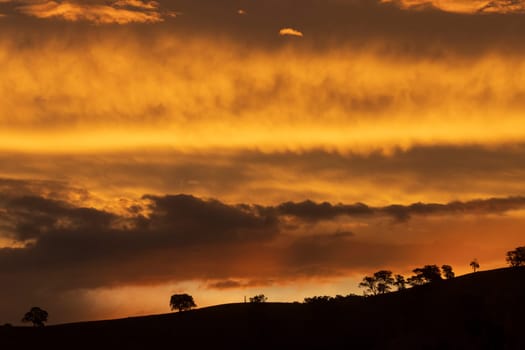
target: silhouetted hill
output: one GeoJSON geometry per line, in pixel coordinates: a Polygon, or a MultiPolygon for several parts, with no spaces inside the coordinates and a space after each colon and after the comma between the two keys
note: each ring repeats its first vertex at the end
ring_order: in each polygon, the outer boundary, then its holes
{"type": "Polygon", "coordinates": [[[172,348],[191,349],[395,349],[525,349],[525,268],[516,268],[480,272],[433,284],[370,298],[352,297],[337,301],[316,304],[280,303],[254,304],[229,304],[186,312],[124,319],[49,326],[42,329],[0,327],[0,349],[91,349],[95,348],[138,349],[172,348]]]}

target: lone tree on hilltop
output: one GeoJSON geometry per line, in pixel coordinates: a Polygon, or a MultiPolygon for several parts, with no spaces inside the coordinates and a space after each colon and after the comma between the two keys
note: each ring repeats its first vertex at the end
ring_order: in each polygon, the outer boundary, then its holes
{"type": "Polygon", "coordinates": [[[249,298],[250,303],[265,303],[268,299],[264,294],[260,294],[249,298]]]}
{"type": "Polygon", "coordinates": [[[32,307],[24,316],[21,321],[24,322],[32,322],[34,327],[44,327],[44,323],[47,322],[48,318],[48,312],[38,307],[32,307]]]}
{"type": "Polygon", "coordinates": [[[359,285],[360,288],[365,288],[364,295],[375,295],[388,293],[391,289],[395,282],[391,271],[385,270],[380,270],[372,276],[365,276],[362,281],[359,285]]]}
{"type": "Polygon", "coordinates": [[[170,304],[171,310],[173,310],[177,309],[179,312],[184,311],[190,310],[192,308],[197,306],[194,301],[193,297],[191,295],[185,294],[175,294],[171,296],[170,300],[170,304]]]}
{"type": "Polygon", "coordinates": [[[416,274],[407,280],[410,285],[415,286],[436,282],[442,280],[440,267],[436,265],[425,265],[424,267],[415,269],[412,271],[416,274]]]}
{"type": "Polygon", "coordinates": [[[441,268],[445,279],[452,279],[455,277],[455,273],[453,271],[452,267],[449,265],[443,265],[441,268]]]}
{"type": "Polygon", "coordinates": [[[512,268],[513,267],[525,266],[525,246],[521,246],[523,247],[519,247],[512,251],[507,252],[506,257],[507,255],[506,260],[512,268]]]}
{"type": "Polygon", "coordinates": [[[480,265],[477,259],[476,258],[474,259],[470,262],[470,265],[473,270],[473,272],[476,272],[480,267],[480,265]]]}

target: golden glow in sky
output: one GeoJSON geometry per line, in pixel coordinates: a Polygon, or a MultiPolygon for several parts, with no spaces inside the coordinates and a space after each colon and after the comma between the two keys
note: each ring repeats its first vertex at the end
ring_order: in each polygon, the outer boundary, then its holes
{"type": "Polygon", "coordinates": [[[451,264],[457,273],[469,273],[468,263],[476,256],[484,270],[504,266],[504,252],[523,244],[525,156],[525,68],[522,42],[525,31],[522,1],[453,1],[305,0],[300,9],[290,1],[165,1],[60,1],[0,0],[0,163],[0,277],[7,287],[0,291],[0,324],[19,319],[28,302],[46,306],[56,322],[167,312],[169,293],[190,292],[200,306],[241,300],[246,295],[266,293],[272,301],[300,301],[309,295],[358,293],[357,285],[362,275],[384,268],[409,276],[413,268],[426,264],[451,264]]]}
{"type": "Polygon", "coordinates": [[[243,48],[227,42],[214,43],[206,41],[182,42],[167,38],[150,48],[161,60],[152,64],[152,53],[137,45],[122,46],[111,40],[94,43],[87,47],[71,48],[44,43],[36,48],[10,55],[10,43],[3,43],[0,68],[4,81],[0,91],[6,102],[0,106],[3,127],[0,148],[7,150],[39,152],[97,151],[166,146],[178,149],[237,148],[277,150],[320,148],[369,152],[397,147],[407,148],[415,144],[497,144],[520,141],[525,135],[521,116],[525,66],[519,58],[490,54],[479,57],[459,58],[452,56],[430,61],[426,58],[385,56],[379,48],[357,52],[351,47],[318,53],[310,49],[298,49],[288,46],[270,53],[244,52],[243,48]],[[45,50],[62,53],[60,62],[44,54],[45,50]]]}

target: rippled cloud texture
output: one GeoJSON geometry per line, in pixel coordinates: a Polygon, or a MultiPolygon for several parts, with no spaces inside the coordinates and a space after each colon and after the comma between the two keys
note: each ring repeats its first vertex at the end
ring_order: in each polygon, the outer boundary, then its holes
{"type": "Polygon", "coordinates": [[[407,274],[419,264],[452,264],[460,274],[468,271],[468,261],[477,256],[483,268],[503,267],[505,252],[523,243],[525,153],[524,8],[522,1],[311,0],[219,1],[142,1],[138,0],[90,1],[0,0],[0,163],[0,277],[7,287],[0,291],[0,322],[16,322],[32,304],[48,308],[55,322],[167,311],[168,293],[191,292],[199,305],[242,300],[243,295],[264,292],[274,300],[300,300],[309,294],[358,292],[356,285],[363,274],[384,268],[407,274]]]}

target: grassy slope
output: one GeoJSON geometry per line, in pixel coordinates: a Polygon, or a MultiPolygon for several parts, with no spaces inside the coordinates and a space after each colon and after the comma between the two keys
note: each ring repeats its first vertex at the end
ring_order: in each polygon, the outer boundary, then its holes
{"type": "Polygon", "coordinates": [[[366,299],[355,298],[342,302],[314,305],[269,303],[261,305],[239,304],[222,305],[183,313],[52,326],[41,329],[24,328],[0,329],[0,348],[26,349],[47,344],[56,349],[85,349],[114,347],[120,349],[147,349],[164,348],[166,343],[171,348],[246,349],[337,349],[344,348],[367,349],[525,349],[525,337],[521,335],[525,328],[525,269],[502,269],[466,275],[449,281],[366,299]]]}

